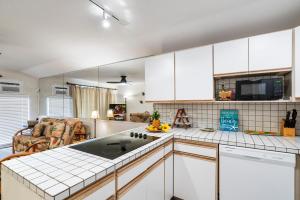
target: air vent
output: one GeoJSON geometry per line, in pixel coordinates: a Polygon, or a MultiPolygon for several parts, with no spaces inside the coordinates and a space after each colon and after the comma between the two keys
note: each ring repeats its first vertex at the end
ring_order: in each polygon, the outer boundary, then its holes
{"type": "Polygon", "coordinates": [[[0,82],[0,93],[13,93],[13,94],[17,93],[21,93],[22,91],[22,84],[16,81],[4,81],[0,82]]]}
{"type": "Polygon", "coordinates": [[[69,96],[69,89],[68,87],[60,86],[52,86],[52,94],[53,96],[62,95],[69,96]]]}

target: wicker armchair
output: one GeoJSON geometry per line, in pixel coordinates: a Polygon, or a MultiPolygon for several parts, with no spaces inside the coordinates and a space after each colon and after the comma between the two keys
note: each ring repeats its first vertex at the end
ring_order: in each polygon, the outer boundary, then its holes
{"type": "Polygon", "coordinates": [[[80,134],[85,134],[86,132],[85,126],[83,124],[80,120],[75,118],[67,119],[43,118],[39,124],[43,124],[43,129],[42,134],[37,136],[33,134],[34,128],[29,128],[23,129],[17,132],[13,138],[12,146],[13,153],[18,152],[28,151],[33,152],[42,151],[70,144],[73,142],[74,135],[79,133],[80,134]],[[59,132],[57,132],[56,127],[52,127],[59,124],[61,125],[59,132]]]}
{"type": "Polygon", "coordinates": [[[15,153],[16,151],[21,152],[25,152],[32,144],[33,143],[42,139],[45,139],[45,137],[36,137],[32,136],[32,133],[33,127],[26,127],[28,128],[24,128],[16,132],[14,136],[13,135],[12,146],[12,152],[15,153]]]}

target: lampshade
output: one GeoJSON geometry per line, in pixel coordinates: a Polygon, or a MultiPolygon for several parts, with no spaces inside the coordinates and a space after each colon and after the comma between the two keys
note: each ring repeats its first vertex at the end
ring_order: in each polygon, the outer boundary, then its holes
{"type": "Polygon", "coordinates": [[[98,119],[99,117],[99,112],[97,111],[92,111],[91,118],[94,119],[98,119]]]}
{"type": "Polygon", "coordinates": [[[114,117],[113,112],[112,108],[111,110],[110,108],[107,112],[107,117],[109,118],[113,118],[114,117]]]}

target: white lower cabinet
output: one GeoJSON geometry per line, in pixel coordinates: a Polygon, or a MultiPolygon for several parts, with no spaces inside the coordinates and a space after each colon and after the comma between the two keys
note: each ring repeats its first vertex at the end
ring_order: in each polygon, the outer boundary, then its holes
{"type": "Polygon", "coordinates": [[[216,163],[212,161],[204,160],[197,158],[190,157],[181,155],[174,155],[174,196],[182,199],[191,200],[216,200],[216,163]]]}
{"type": "Polygon", "coordinates": [[[118,199],[123,200],[164,200],[164,162],[160,162],[155,168],[151,170],[151,172],[146,175],[140,175],[144,177],[142,177],[134,183],[134,185],[124,194],[118,199]]]}
{"type": "Polygon", "coordinates": [[[147,198],[147,184],[146,179],[141,179],[138,183],[128,190],[125,194],[118,198],[118,199],[123,200],[146,200],[147,198]]]}
{"type": "Polygon", "coordinates": [[[170,155],[165,161],[165,200],[170,200],[173,196],[174,195],[173,188],[173,184],[174,180],[173,175],[174,175],[173,161],[173,155],[170,155]]]}
{"type": "Polygon", "coordinates": [[[164,162],[161,162],[158,166],[154,167],[156,168],[146,176],[145,179],[147,185],[146,198],[148,200],[164,200],[164,162]]]}

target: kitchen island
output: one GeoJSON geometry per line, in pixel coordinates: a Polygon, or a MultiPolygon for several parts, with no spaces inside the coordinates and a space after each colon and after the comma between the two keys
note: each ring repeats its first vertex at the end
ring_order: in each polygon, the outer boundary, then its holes
{"type": "MultiPolygon", "coordinates": [[[[117,199],[170,199],[176,192],[173,191],[174,178],[173,171],[179,169],[177,163],[184,163],[188,160],[182,160],[181,156],[200,159],[202,163],[194,163],[195,166],[199,164],[199,168],[203,167],[202,171],[209,170],[201,175],[205,177],[204,189],[210,193],[208,194],[199,193],[208,199],[213,199],[217,198],[218,192],[218,149],[219,144],[253,149],[265,150],[275,152],[282,152],[296,155],[300,154],[300,137],[288,138],[269,136],[255,136],[242,133],[233,133],[217,131],[209,133],[203,132],[196,128],[186,129],[173,129],[170,133],[162,134],[149,134],[142,128],[138,128],[122,132],[120,134],[132,132],[158,136],[159,138],[145,145],[112,160],[70,148],[70,146],[59,148],[4,162],[2,166],[2,200],[19,199],[117,199]],[[139,197],[142,193],[149,196],[144,198],[139,197]],[[148,197],[155,194],[159,196],[152,197],[148,197]],[[18,187],[18,193],[14,190],[18,187]]],[[[195,184],[202,184],[197,178],[195,184]]],[[[186,173],[182,170],[181,174],[186,173]]],[[[183,181],[183,184],[188,184],[183,181]]]]}

